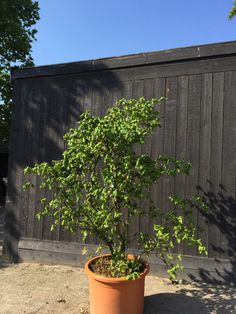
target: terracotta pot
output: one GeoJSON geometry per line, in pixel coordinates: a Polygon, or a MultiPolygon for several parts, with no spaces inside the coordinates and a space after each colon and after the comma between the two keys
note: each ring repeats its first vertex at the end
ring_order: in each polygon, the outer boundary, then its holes
{"type": "MultiPolygon", "coordinates": [[[[145,278],[149,271],[149,265],[143,260],[141,260],[145,267],[143,272],[138,279],[134,280],[128,280],[124,278],[109,278],[104,276],[98,275],[91,271],[89,266],[91,262],[95,260],[104,256],[110,256],[109,255],[104,255],[93,258],[87,262],[85,266],[85,270],[89,278],[90,306],[91,314],[143,314],[144,298],[144,288],[145,278]]],[[[135,257],[129,255],[130,259],[135,257]]]]}

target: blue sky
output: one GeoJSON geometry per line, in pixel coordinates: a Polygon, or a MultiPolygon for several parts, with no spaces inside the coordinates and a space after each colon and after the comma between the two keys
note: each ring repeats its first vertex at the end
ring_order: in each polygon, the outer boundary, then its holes
{"type": "Polygon", "coordinates": [[[128,54],[155,51],[201,44],[236,40],[236,18],[230,22],[227,17],[234,0],[117,0],[39,0],[41,18],[35,27],[38,29],[37,42],[33,44],[33,57],[36,65],[52,64],[124,55],[128,54]]]}

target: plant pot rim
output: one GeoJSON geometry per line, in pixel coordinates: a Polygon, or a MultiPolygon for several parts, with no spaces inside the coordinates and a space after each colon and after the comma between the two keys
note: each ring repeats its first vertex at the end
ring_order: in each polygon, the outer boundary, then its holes
{"type": "MultiPolygon", "coordinates": [[[[146,261],[141,258],[140,259],[144,266],[145,267],[143,272],[140,274],[139,278],[133,280],[129,280],[123,277],[118,278],[108,277],[100,275],[97,274],[92,271],[91,271],[89,266],[91,262],[97,259],[108,256],[111,256],[111,254],[101,254],[103,255],[96,256],[92,258],[87,261],[84,268],[86,273],[87,273],[88,277],[101,282],[108,283],[118,284],[121,283],[130,282],[134,281],[143,280],[149,272],[149,265],[146,261]]],[[[136,258],[135,255],[129,254],[128,253],[128,257],[131,258],[136,258]]]]}

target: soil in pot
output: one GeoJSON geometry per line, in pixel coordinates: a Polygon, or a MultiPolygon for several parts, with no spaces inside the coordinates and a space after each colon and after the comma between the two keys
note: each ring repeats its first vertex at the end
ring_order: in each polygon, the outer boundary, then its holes
{"type": "Polygon", "coordinates": [[[122,268],[118,269],[117,269],[115,265],[113,267],[111,257],[110,255],[104,255],[99,258],[95,259],[93,259],[89,265],[90,270],[94,273],[98,275],[99,275],[112,278],[126,278],[131,273],[134,271],[138,272],[140,274],[144,271],[145,267],[145,265],[140,259],[140,261],[136,259],[130,254],[127,258],[128,262],[130,261],[129,265],[129,269],[122,268]],[[135,264],[130,263],[135,260],[135,264]]]}

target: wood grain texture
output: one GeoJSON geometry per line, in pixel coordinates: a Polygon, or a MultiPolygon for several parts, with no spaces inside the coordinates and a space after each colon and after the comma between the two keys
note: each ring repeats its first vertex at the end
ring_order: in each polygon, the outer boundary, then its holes
{"type": "Polygon", "coordinates": [[[208,219],[210,224],[209,229],[209,245],[208,250],[210,256],[219,258],[221,251],[220,243],[221,239],[219,214],[220,216],[219,195],[221,192],[222,168],[222,149],[223,141],[222,143],[223,127],[223,120],[224,98],[224,72],[220,72],[218,73],[214,73],[213,78],[213,97],[212,102],[211,133],[211,151],[210,170],[209,193],[209,204],[211,211],[208,219]]]}
{"type": "MultiPolygon", "coordinates": [[[[171,158],[175,158],[176,142],[176,121],[177,103],[178,99],[177,78],[175,77],[168,77],[166,80],[166,93],[165,114],[164,119],[165,123],[164,126],[163,151],[163,155],[171,158]]],[[[162,181],[162,209],[165,214],[170,209],[170,205],[169,196],[174,196],[174,177],[165,175],[162,181]]]]}
{"type": "MultiPolygon", "coordinates": [[[[199,153],[199,187],[200,191],[209,191],[210,171],[211,149],[211,139],[212,107],[213,85],[213,77],[212,73],[202,75],[202,88],[201,109],[200,124],[199,153]]],[[[208,239],[209,235],[209,223],[207,219],[198,210],[198,225],[202,230],[201,234],[197,235],[202,237],[204,245],[208,247],[209,243],[208,239]]]]}
{"type": "MultiPolygon", "coordinates": [[[[190,75],[189,78],[188,103],[188,109],[187,116],[188,114],[187,127],[187,150],[186,157],[187,161],[191,163],[192,167],[191,172],[186,178],[186,187],[185,191],[187,199],[191,199],[192,195],[198,192],[197,188],[198,184],[199,174],[199,154],[200,128],[201,106],[201,97],[202,83],[202,79],[201,75],[190,75]]],[[[197,255],[196,248],[185,247],[185,254],[190,255],[197,255]]],[[[198,227],[198,212],[195,208],[193,211],[193,221],[195,226],[198,227]]]]}
{"type": "Polygon", "coordinates": [[[236,203],[235,198],[236,170],[236,163],[235,159],[236,153],[236,90],[236,71],[230,71],[225,73],[225,80],[224,89],[225,95],[223,117],[224,117],[223,128],[223,138],[222,161],[222,181],[220,197],[220,206],[221,210],[219,218],[220,218],[221,234],[221,257],[233,259],[235,258],[236,246],[236,236],[235,232],[236,224],[236,203]]]}
{"type": "MultiPolygon", "coordinates": [[[[24,181],[23,168],[28,164],[32,164],[36,161],[50,161],[59,158],[64,147],[63,134],[76,124],[82,112],[89,109],[96,115],[103,115],[109,107],[113,105],[118,98],[137,98],[144,96],[148,98],[164,96],[168,99],[159,105],[162,125],[144,145],[135,147],[137,154],[146,153],[153,158],[160,154],[178,158],[184,158],[192,163],[192,171],[188,177],[164,178],[151,188],[152,199],[157,207],[164,211],[169,208],[168,195],[179,194],[190,198],[195,192],[203,195],[210,206],[210,213],[194,211],[193,219],[196,229],[200,226],[204,227],[203,240],[208,248],[210,258],[222,258],[234,260],[236,248],[235,204],[236,144],[235,124],[236,118],[236,55],[236,42],[210,45],[156,53],[80,63],[21,70],[13,73],[14,97],[10,151],[7,205],[6,250],[7,254],[17,256],[17,242],[20,235],[29,238],[75,242],[81,242],[81,233],[71,235],[59,228],[53,235],[49,229],[50,219],[46,217],[41,223],[35,220],[35,213],[41,209],[40,198],[44,193],[39,190],[40,179],[35,180],[36,190],[31,190],[25,194],[20,190],[24,181]]],[[[140,231],[152,233],[153,223],[161,223],[161,219],[145,219],[137,217],[130,233],[131,247],[136,247],[135,234],[140,231]]],[[[197,256],[196,249],[183,246],[178,249],[186,255],[197,256]]],[[[148,208],[151,202],[147,200],[141,202],[142,208],[148,208]]],[[[92,236],[88,243],[94,243],[98,240],[92,236]]]]}

